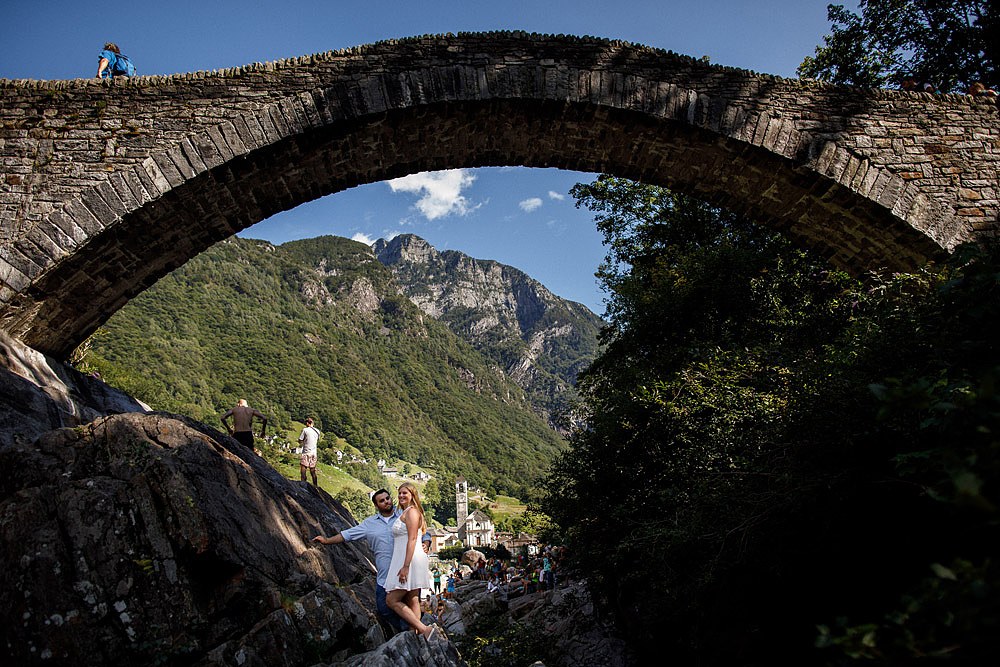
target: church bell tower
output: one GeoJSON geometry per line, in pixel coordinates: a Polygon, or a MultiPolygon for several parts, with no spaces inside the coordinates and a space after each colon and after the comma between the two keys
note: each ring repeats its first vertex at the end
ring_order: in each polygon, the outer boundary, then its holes
{"type": "Polygon", "coordinates": [[[456,508],[458,532],[459,539],[465,544],[467,540],[465,524],[468,516],[468,483],[461,474],[457,479],[455,484],[456,496],[456,508]]]}

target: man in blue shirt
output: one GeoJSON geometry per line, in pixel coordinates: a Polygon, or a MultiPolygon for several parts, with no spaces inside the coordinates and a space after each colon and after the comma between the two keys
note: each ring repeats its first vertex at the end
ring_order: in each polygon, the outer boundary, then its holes
{"type": "MultiPolygon", "coordinates": [[[[316,536],[312,541],[327,545],[339,544],[362,538],[366,539],[374,555],[377,572],[376,599],[377,611],[393,628],[404,631],[409,629],[409,625],[386,605],[386,592],[384,588],[393,551],[393,537],[390,528],[402,513],[394,507],[391,494],[386,489],[380,489],[373,494],[372,501],[378,512],[368,517],[356,526],[350,527],[332,537],[316,536]]],[[[429,533],[425,533],[422,540],[425,553],[427,553],[431,539],[429,533]]]]}

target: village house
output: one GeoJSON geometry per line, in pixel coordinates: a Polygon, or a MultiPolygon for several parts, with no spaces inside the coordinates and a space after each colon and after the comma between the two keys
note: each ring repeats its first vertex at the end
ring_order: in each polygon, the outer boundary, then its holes
{"type": "Polygon", "coordinates": [[[384,459],[380,459],[377,464],[378,471],[385,476],[398,477],[398,472],[397,468],[393,467],[389,467],[384,459]]]}
{"type": "Polygon", "coordinates": [[[527,533],[521,532],[516,535],[508,532],[503,532],[496,535],[496,541],[498,545],[502,545],[511,553],[522,553],[529,556],[537,555],[539,551],[539,544],[536,537],[527,533]]]}
{"type": "Polygon", "coordinates": [[[461,541],[459,540],[456,527],[446,527],[444,528],[429,528],[427,531],[431,538],[431,543],[429,549],[429,553],[439,553],[443,548],[461,545],[461,541]]]}

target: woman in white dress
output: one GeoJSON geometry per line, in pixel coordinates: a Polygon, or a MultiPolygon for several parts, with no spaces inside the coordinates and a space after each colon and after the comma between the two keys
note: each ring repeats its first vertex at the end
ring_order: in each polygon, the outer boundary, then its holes
{"type": "Polygon", "coordinates": [[[391,528],[394,539],[393,553],[385,586],[387,604],[416,631],[428,638],[434,628],[421,623],[420,588],[431,588],[428,558],[419,544],[419,540],[426,530],[426,523],[417,488],[411,483],[405,482],[398,488],[398,506],[403,512],[391,528]]]}

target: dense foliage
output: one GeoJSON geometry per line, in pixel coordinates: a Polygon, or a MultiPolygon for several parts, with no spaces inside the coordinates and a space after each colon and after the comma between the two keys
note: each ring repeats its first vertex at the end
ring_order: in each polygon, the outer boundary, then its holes
{"type": "Polygon", "coordinates": [[[919,80],[934,82],[941,92],[964,92],[972,82],[979,81],[989,88],[1000,85],[998,70],[998,31],[1000,16],[995,4],[986,0],[859,0],[860,15],[837,5],[828,5],[828,17],[832,24],[832,34],[825,37],[825,45],[817,47],[815,56],[806,58],[797,71],[802,76],[869,87],[886,87],[890,84],[899,84],[902,75],[909,75],[919,80]]]}
{"type": "Polygon", "coordinates": [[[675,656],[681,664],[813,664],[862,657],[892,663],[946,653],[974,663],[997,648],[999,578],[990,554],[999,537],[996,495],[1000,406],[994,389],[999,362],[994,332],[1000,323],[1000,258],[964,253],[947,270],[852,279],[751,222],[662,189],[603,176],[573,189],[579,204],[594,210],[610,251],[599,275],[610,292],[605,352],[586,372],[580,388],[589,421],[554,467],[546,509],[567,530],[571,547],[602,601],[613,611],[639,650],[675,656]]]}
{"type": "MultiPolygon", "coordinates": [[[[241,397],[269,417],[271,434],[312,415],[320,430],[343,438],[370,459],[403,459],[435,471],[440,478],[462,474],[489,493],[504,492],[523,497],[532,495],[548,461],[563,447],[561,438],[535,416],[518,386],[494,371],[483,356],[401,296],[391,272],[376,260],[367,246],[334,236],[275,245],[236,238],[220,243],[170,274],[119,311],[93,338],[85,362],[111,382],[160,409],[187,414],[212,424],[241,397]]],[[[373,466],[358,466],[354,472],[359,479],[375,489],[386,482],[373,466]]]]}

